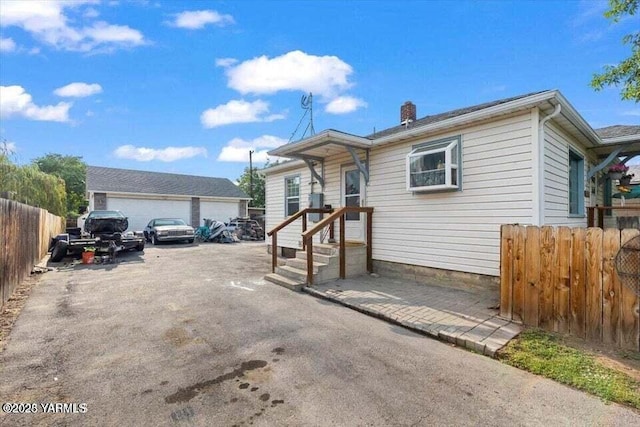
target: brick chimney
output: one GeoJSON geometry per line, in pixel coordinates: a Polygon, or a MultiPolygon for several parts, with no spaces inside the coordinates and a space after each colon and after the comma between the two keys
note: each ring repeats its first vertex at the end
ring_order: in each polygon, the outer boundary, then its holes
{"type": "Polygon", "coordinates": [[[410,101],[406,101],[401,107],[401,124],[407,124],[416,120],[416,106],[410,101]]]}

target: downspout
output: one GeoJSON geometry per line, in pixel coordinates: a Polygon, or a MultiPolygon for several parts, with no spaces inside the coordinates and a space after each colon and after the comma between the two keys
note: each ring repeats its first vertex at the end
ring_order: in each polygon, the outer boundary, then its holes
{"type": "Polygon", "coordinates": [[[544,225],[545,221],[545,134],[544,129],[547,122],[561,113],[561,105],[557,104],[553,112],[549,115],[540,120],[538,132],[538,146],[539,152],[538,159],[539,163],[538,165],[539,175],[538,184],[539,210],[538,215],[539,221],[539,225],[544,225]]]}

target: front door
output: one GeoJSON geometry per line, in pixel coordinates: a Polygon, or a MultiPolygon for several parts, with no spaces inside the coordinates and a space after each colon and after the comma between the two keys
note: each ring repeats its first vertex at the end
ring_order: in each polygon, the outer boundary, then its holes
{"type": "MultiPolygon", "coordinates": [[[[359,207],[364,205],[365,191],[365,186],[360,171],[354,166],[343,168],[342,177],[342,206],[355,206],[359,207]]],[[[347,213],[345,217],[345,236],[346,240],[365,241],[365,228],[366,214],[356,213],[347,213]]]]}

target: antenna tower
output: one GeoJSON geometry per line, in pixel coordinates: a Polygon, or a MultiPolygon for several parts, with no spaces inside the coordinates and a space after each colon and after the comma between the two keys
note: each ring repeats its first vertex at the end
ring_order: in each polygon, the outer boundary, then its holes
{"type": "Polygon", "coordinates": [[[313,123],[313,96],[311,92],[307,95],[303,95],[301,98],[301,108],[305,110],[296,128],[290,137],[289,142],[292,142],[301,125],[305,119],[305,117],[309,116],[307,125],[304,131],[298,140],[304,139],[305,136],[311,136],[315,134],[315,131],[313,123]]]}

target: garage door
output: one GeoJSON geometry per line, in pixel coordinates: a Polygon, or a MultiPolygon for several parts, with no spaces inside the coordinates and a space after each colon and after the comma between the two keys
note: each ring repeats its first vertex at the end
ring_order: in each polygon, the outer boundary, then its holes
{"type": "Polygon", "coordinates": [[[135,199],[107,197],[107,209],[112,210],[121,210],[128,218],[130,231],[142,231],[151,219],[156,218],[181,218],[189,225],[190,219],[191,205],[189,200],[182,201],[170,200],[155,200],[135,199]]]}
{"type": "Polygon", "coordinates": [[[212,202],[200,201],[200,215],[201,221],[205,218],[212,219],[224,222],[228,222],[230,218],[234,218],[238,217],[239,207],[238,202],[212,202]]]}

